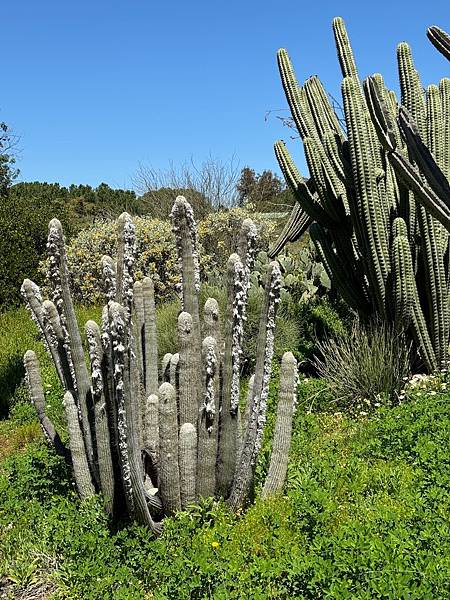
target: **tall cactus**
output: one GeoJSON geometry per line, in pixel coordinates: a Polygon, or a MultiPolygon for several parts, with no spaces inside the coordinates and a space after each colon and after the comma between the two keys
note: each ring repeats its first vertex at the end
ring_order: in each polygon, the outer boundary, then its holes
{"type": "MultiPolygon", "coordinates": [[[[397,52],[402,108],[398,103],[394,93],[386,88],[380,75],[375,75],[361,84],[348,36],[342,18],[335,18],[333,27],[338,57],[343,77],[342,89],[345,123],[344,131],[317,77],[310,78],[302,85],[298,84],[287,52],[282,48],[278,53],[278,63],[282,82],[293,118],[303,142],[311,178],[306,182],[295,166],[284,143],[280,141],[275,144],[275,153],[286,180],[296,197],[297,203],[285,228],[270,253],[273,257],[288,242],[299,238],[309,220],[311,234],[333,285],[351,307],[364,318],[380,318],[400,328],[414,342],[423,365],[430,371],[447,365],[450,328],[449,296],[450,272],[448,245],[450,221],[450,83],[446,78],[437,86],[429,86],[425,96],[408,44],[401,42],[397,52]]],[[[438,28],[430,28],[428,34],[433,44],[446,56],[450,38],[438,28]]]]}
{"type": "MultiPolygon", "coordinates": [[[[130,215],[122,214],[118,222],[118,262],[107,256],[102,258],[103,286],[108,301],[103,310],[101,329],[93,320],[86,323],[87,348],[90,361],[90,374],[86,363],[69,289],[62,230],[56,221],[51,222],[49,244],[55,303],[43,301],[33,282],[24,281],[23,292],[57,368],[66,391],[64,398],[70,449],[65,448],[45,412],[37,358],[30,350],[25,356],[31,394],[47,437],[59,452],[71,458],[75,480],[80,496],[84,498],[100,491],[105,496],[108,511],[116,518],[130,517],[147,526],[157,535],[162,531],[162,518],[188,506],[202,497],[223,496],[234,507],[242,506],[250,488],[264,428],[272,357],[276,310],[279,301],[280,273],[278,263],[272,262],[269,270],[257,344],[256,372],[247,404],[245,426],[242,432],[239,410],[240,361],[250,274],[254,258],[255,227],[251,221],[244,220],[236,253],[229,259],[227,308],[222,328],[217,301],[211,298],[206,301],[201,325],[199,310],[199,280],[195,222],[191,208],[184,198],[178,197],[172,211],[173,227],[178,247],[183,303],[177,327],[179,353],[164,355],[159,374],[153,282],[147,277],[141,282],[133,282],[134,246],[134,228],[130,215]]],[[[284,365],[281,384],[280,431],[286,432],[290,426],[288,400],[295,397],[296,377],[286,377],[284,365]]],[[[288,448],[286,435],[275,444],[274,461],[280,460],[276,489],[283,484],[288,448]]],[[[285,355],[283,365],[288,363],[293,373],[292,355],[285,355]]]]}

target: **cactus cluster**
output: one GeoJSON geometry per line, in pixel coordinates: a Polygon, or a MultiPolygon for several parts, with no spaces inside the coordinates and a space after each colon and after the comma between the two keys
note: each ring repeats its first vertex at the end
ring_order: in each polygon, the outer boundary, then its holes
{"type": "MultiPolygon", "coordinates": [[[[89,320],[85,328],[90,369],[87,362],[70,292],[64,237],[61,225],[55,218],[50,222],[48,244],[53,301],[43,300],[34,282],[25,279],[22,289],[28,307],[40,331],[65,390],[64,403],[69,442],[67,449],[45,412],[44,396],[37,357],[29,350],[24,359],[31,396],[47,439],[72,464],[75,483],[82,499],[101,491],[113,518],[120,519],[127,515],[148,526],[157,535],[162,531],[162,519],[203,497],[222,496],[235,509],[243,505],[251,486],[265,422],[276,316],[282,277],[278,263],[271,262],[268,272],[258,337],[255,372],[250,384],[245,412],[241,415],[239,396],[241,351],[250,274],[254,260],[255,225],[247,218],[243,223],[236,253],[230,256],[226,275],[228,294],[227,312],[220,316],[217,301],[209,297],[200,315],[199,298],[200,282],[196,226],[191,206],[181,195],[175,201],[171,215],[179,257],[181,281],[180,290],[182,309],[178,317],[177,330],[179,353],[164,356],[159,369],[153,280],[132,281],[135,245],[132,217],[125,213],[119,218],[117,261],[105,255],[102,260],[103,284],[107,302],[103,310],[101,327],[89,320]]],[[[285,479],[297,380],[297,363],[292,353],[285,353],[281,364],[279,417],[275,428],[274,451],[263,494],[280,491],[285,479]]]]}
{"type": "MultiPolygon", "coordinates": [[[[278,62],[282,82],[294,121],[302,139],[310,176],[308,182],[303,179],[282,141],[275,142],[275,153],[286,180],[296,197],[297,203],[283,232],[270,253],[272,257],[289,241],[297,239],[308,227],[333,285],[350,306],[364,318],[377,317],[403,332],[414,342],[423,366],[430,371],[447,366],[450,325],[449,300],[450,280],[449,241],[450,211],[449,207],[450,143],[450,79],[443,78],[439,85],[430,85],[424,93],[408,44],[400,43],[397,53],[401,95],[400,103],[394,92],[387,89],[378,73],[361,84],[345,27],[341,17],[332,22],[342,76],[342,93],[345,124],[338,118],[319,79],[314,75],[302,85],[298,84],[286,49],[278,50],[278,62]]],[[[429,37],[443,54],[450,48],[449,39],[440,29],[430,28],[429,37]]]]}

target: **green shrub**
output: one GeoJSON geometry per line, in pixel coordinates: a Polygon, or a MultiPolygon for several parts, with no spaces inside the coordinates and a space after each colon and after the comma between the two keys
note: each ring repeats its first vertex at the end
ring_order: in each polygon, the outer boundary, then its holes
{"type": "Polygon", "coordinates": [[[383,324],[366,326],[356,320],[350,332],[322,342],[318,343],[318,349],[322,356],[315,361],[320,376],[325,378],[330,392],[339,406],[353,409],[364,413],[385,402],[397,402],[399,394],[409,373],[410,366],[410,350],[401,334],[395,332],[383,324]]]}
{"type": "Polygon", "coordinates": [[[258,234],[258,239],[256,251],[263,250],[267,250],[270,243],[273,240],[275,227],[273,223],[269,218],[265,218],[263,214],[256,214],[251,209],[237,208],[233,208],[212,213],[198,223],[198,231],[199,237],[204,253],[210,257],[210,268],[214,269],[219,271],[218,275],[219,279],[223,277],[223,269],[231,253],[235,252],[241,223],[245,218],[251,218],[257,226],[258,234]]]}
{"type": "MultiPolygon", "coordinates": [[[[116,223],[104,220],[79,233],[69,244],[67,250],[69,268],[71,275],[73,296],[76,302],[87,305],[97,305],[105,303],[100,283],[102,279],[100,264],[101,257],[106,254],[115,257],[116,253],[116,223]]],[[[154,281],[157,301],[174,300],[179,279],[176,250],[170,222],[146,217],[135,217],[137,246],[137,260],[135,266],[135,279],[151,276],[154,281]]],[[[236,233],[239,229],[238,224],[251,214],[243,209],[233,209],[212,213],[199,224],[199,239],[202,246],[200,267],[202,272],[202,280],[223,283],[223,270],[231,252],[235,251],[236,233]]],[[[261,237],[260,246],[267,248],[272,229],[269,221],[262,221],[258,224],[261,237]]],[[[47,272],[47,260],[41,263],[41,273],[47,272]]]]}

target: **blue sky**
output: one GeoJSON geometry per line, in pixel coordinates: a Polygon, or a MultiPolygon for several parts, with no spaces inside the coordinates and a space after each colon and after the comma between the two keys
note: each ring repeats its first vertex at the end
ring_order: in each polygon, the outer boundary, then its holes
{"type": "MultiPolygon", "coordinates": [[[[342,15],[347,25],[361,76],[381,71],[390,87],[397,87],[395,47],[403,39],[411,44],[424,85],[450,75],[450,64],[432,48],[425,35],[426,27],[435,24],[450,31],[450,9],[447,1],[388,0],[335,2],[282,0],[159,2],[139,0],[116,1],[94,0],[5,0],[2,4],[2,84],[0,88],[0,117],[19,135],[21,180],[98,184],[103,181],[115,187],[132,187],[132,177],[141,162],[162,170],[172,161],[175,165],[191,157],[200,162],[211,154],[224,161],[235,155],[241,166],[248,165],[259,171],[277,168],[271,145],[278,137],[288,141],[290,133],[275,116],[289,113],[266,113],[286,108],[276,66],[275,51],[282,46],[287,48],[301,80],[317,73],[330,93],[339,98],[340,75],[331,27],[332,17],[342,15]]],[[[304,164],[299,141],[288,143],[300,165],[304,164]]]]}

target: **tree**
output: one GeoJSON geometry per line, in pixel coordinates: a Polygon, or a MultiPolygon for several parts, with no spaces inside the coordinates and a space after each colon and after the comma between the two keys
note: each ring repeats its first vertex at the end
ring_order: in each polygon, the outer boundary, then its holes
{"type": "Polygon", "coordinates": [[[14,179],[18,176],[19,172],[14,166],[16,160],[15,156],[11,152],[17,142],[17,138],[12,133],[10,129],[6,123],[0,121],[0,197],[4,197],[6,194],[14,179]]]}
{"type": "Polygon", "coordinates": [[[157,216],[163,214],[165,219],[169,212],[177,192],[182,192],[192,205],[197,218],[199,219],[212,210],[234,206],[238,203],[237,183],[239,178],[239,170],[237,162],[234,157],[224,162],[210,155],[206,160],[199,164],[192,159],[176,168],[172,162],[167,170],[159,170],[150,166],[140,165],[134,179],[135,187],[148,204],[149,214],[157,216]]]}
{"type": "Polygon", "coordinates": [[[251,203],[258,212],[272,212],[283,211],[294,204],[294,199],[281,179],[270,170],[264,170],[262,173],[258,174],[248,166],[243,168],[237,186],[239,205],[251,203]]]}

